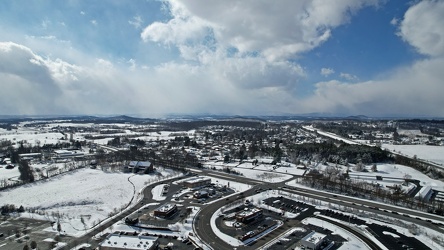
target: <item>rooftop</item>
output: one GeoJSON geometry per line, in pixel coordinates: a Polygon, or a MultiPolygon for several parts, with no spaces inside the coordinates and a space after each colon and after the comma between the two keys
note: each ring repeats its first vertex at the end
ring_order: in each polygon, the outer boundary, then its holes
{"type": "Polygon", "coordinates": [[[175,204],[167,203],[165,204],[164,204],[158,208],[156,210],[160,212],[167,212],[171,210],[171,209],[175,209],[173,208],[177,206],[175,204]]]}
{"type": "Polygon", "coordinates": [[[319,232],[312,231],[312,232],[305,236],[302,240],[316,244],[323,240],[326,236],[325,234],[317,233],[319,232]]]}
{"type": "Polygon", "coordinates": [[[129,166],[140,167],[149,167],[151,166],[151,162],[147,161],[131,161],[129,164],[129,166]]]}
{"type": "Polygon", "coordinates": [[[196,176],[195,177],[191,177],[184,180],[183,181],[183,182],[190,183],[195,183],[203,181],[210,181],[212,180],[208,177],[196,176]]]}
{"type": "Polygon", "coordinates": [[[242,211],[238,213],[237,212],[237,216],[246,217],[250,216],[256,213],[261,211],[261,209],[255,208],[251,209],[250,209],[242,211]]]}
{"type": "Polygon", "coordinates": [[[148,249],[155,245],[158,238],[157,237],[147,236],[131,236],[115,234],[110,234],[104,241],[100,243],[101,248],[102,247],[109,247],[122,248],[134,250],[144,249],[148,249]]]}

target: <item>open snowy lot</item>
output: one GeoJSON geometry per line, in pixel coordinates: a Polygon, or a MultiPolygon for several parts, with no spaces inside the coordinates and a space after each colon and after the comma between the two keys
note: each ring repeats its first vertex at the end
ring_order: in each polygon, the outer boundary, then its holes
{"type": "MultiPolygon", "coordinates": [[[[140,191],[146,184],[158,180],[160,177],[156,175],[139,175],[116,173],[107,173],[100,170],[84,169],[71,172],[56,177],[0,192],[0,197],[2,204],[13,204],[17,206],[23,205],[27,209],[32,208],[41,212],[45,219],[56,221],[59,215],[62,227],[67,234],[75,236],[83,234],[85,229],[88,229],[110,215],[121,210],[134,199],[137,199],[140,191]]],[[[164,179],[168,176],[177,175],[175,172],[170,171],[166,172],[161,172],[164,179]]],[[[27,216],[34,217],[33,213],[27,216]]],[[[51,227],[48,230],[52,231],[51,227]]]]}
{"type": "Polygon", "coordinates": [[[256,170],[259,170],[275,172],[289,174],[300,176],[302,176],[305,172],[305,170],[303,169],[298,169],[296,165],[295,164],[287,163],[282,163],[284,164],[276,165],[269,165],[261,164],[253,168],[256,170]]]}
{"type": "Polygon", "coordinates": [[[0,165],[0,181],[10,181],[7,179],[13,178],[11,179],[17,180],[20,175],[20,173],[17,166],[12,169],[6,169],[6,165],[0,165]]]}
{"type": "Polygon", "coordinates": [[[0,131],[0,139],[10,140],[14,144],[15,142],[15,147],[19,146],[18,142],[23,141],[33,146],[38,144],[42,145],[47,144],[55,144],[60,142],[60,139],[64,139],[64,135],[60,133],[56,132],[41,132],[33,130],[23,129],[20,129],[12,131],[0,131]]]}
{"type": "Polygon", "coordinates": [[[398,145],[384,144],[383,143],[382,148],[387,149],[391,151],[395,151],[409,156],[412,157],[416,155],[419,159],[423,159],[425,160],[434,162],[443,165],[444,163],[444,146],[417,145],[398,145]]]}
{"type": "MultiPolygon", "coordinates": [[[[353,171],[353,167],[350,167],[351,170],[350,175],[353,178],[359,179],[365,181],[382,184],[380,185],[384,186],[391,186],[395,184],[402,184],[404,181],[404,179],[415,179],[420,181],[421,186],[431,186],[435,190],[440,191],[444,191],[444,182],[442,181],[433,179],[426,175],[410,167],[396,164],[377,164],[377,172],[371,172],[371,165],[367,166],[366,167],[367,172],[363,172],[353,171]],[[377,180],[376,176],[382,177],[382,180],[377,180]]],[[[326,166],[319,164],[316,168],[321,171],[325,171],[326,166]]],[[[340,171],[345,171],[347,168],[341,165],[337,166],[342,170],[340,171]]]]}
{"type": "Polygon", "coordinates": [[[237,167],[233,169],[241,173],[246,177],[249,178],[263,181],[271,183],[275,183],[285,181],[293,177],[294,176],[286,174],[271,172],[252,169],[245,169],[237,167]]]}

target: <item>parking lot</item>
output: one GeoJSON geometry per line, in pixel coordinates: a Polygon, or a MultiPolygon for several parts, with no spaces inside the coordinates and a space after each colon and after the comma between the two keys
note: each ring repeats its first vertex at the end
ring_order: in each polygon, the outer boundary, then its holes
{"type": "Polygon", "coordinates": [[[417,239],[413,237],[408,237],[404,235],[399,233],[394,229],[387,226],[382,226],[375,224],[367,224],[370,232],[382,243],[388,248],[392,250],[421,249],[426,250],[430,248],[425,245],[417,239]]]}
{"type": "Polygon", "coordinates": [[[58,236],[57,232],[50,232],[44,229],[51,228],[51,223],[47,221],[36,220],[32,219],[17,217],[6,216],[2,216],[0,224],[0,248],[3,250],[13,250],[22,249],[26,244],[30,247],[31,242],[34,241],[38,243],[37,245],[39,249],[50,249],[54,243],[44,239],[55,239],[62,242],[69,241],[70,237],[60,235],[58,236]]]}
{"type": "Polygon", "coordinates": [[[288,199],[284,197],[280,196],[278,197],[271,197],[263,201],[264,204],[271,207],[276,208],[282,211],[283,212],[289,212],[295,214],[299,213],[308,212],[309,215],[314,209],[314,207],[310,205],[300,201],[288,199]]]}

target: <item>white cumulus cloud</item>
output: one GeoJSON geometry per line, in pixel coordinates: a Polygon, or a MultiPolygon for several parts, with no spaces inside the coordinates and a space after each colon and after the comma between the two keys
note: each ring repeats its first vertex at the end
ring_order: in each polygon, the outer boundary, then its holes
{"type": "Polygon", "coordinates": [[[356,81],[360,79],[356,76],[348,73],[345,73],[341,72],[340,75],[340,77],[345,79],[349,81],[356,81]]]}
{"type": "Polygon", "coordinates": [[[419,53],[431,56],[444,56],[444,1],[430,0],[423,0],[409,8],[400,24],[399,31],[399,35],[406,41],[417,49],[419,53]]]}
{"type": "Polygon", "coordinates": [[[330,75],[335,73],[335,71],[331,68],[322,68],[320,73],[325,77],[329,76],[330,75]]]}
{"type": "Polygon", "coordinates": [[[192,41],[205,44],[210,36],[220,46],[227,48],[235,48],[241,53],[259,53],[271,61],[291,58],[302,52],[308,51],[328,40],[331,35],[331,29],[348,22],[351,16],[358,10],[368,5],[377,5],[379,1],[375,0],[347,0],[335,1],[309,0],[257,1],[253,0],[219,1],[213,1],[193,0],[189,1],[169,0],[167,6],[173,18],[167,22],[156,22],[147,26],[140,36],[146,41],[162,42],[178,45],[192,41]]]}

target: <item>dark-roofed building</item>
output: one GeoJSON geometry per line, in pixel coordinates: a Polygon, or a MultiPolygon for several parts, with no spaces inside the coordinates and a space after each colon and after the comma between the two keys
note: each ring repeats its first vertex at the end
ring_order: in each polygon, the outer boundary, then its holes
{"type": "Polygon", "coordinates": [[[252,221],[261,216],[262,216],[263,212],[262,210],[257,208],[252,208],[254,209],[246,209],[236,214],[236,221],[244,223],[248,223],[252,221]]]}
{"type": "Polygon", "coordinates": [[[127,168],[127,172],[140,173],[148,173],[153,171],[154,169],[154,168],[153,164],[149,161],[131,161],[126,168],[127,168]]]}
{"type": "Polygon", "coordinates": [[[154,216],[165,218],[169,217],[175,213],[178,209],[176,205],[177,204],[168,203],[166,203],[156,209],[155,211],[154,209],[154,216]]]}

